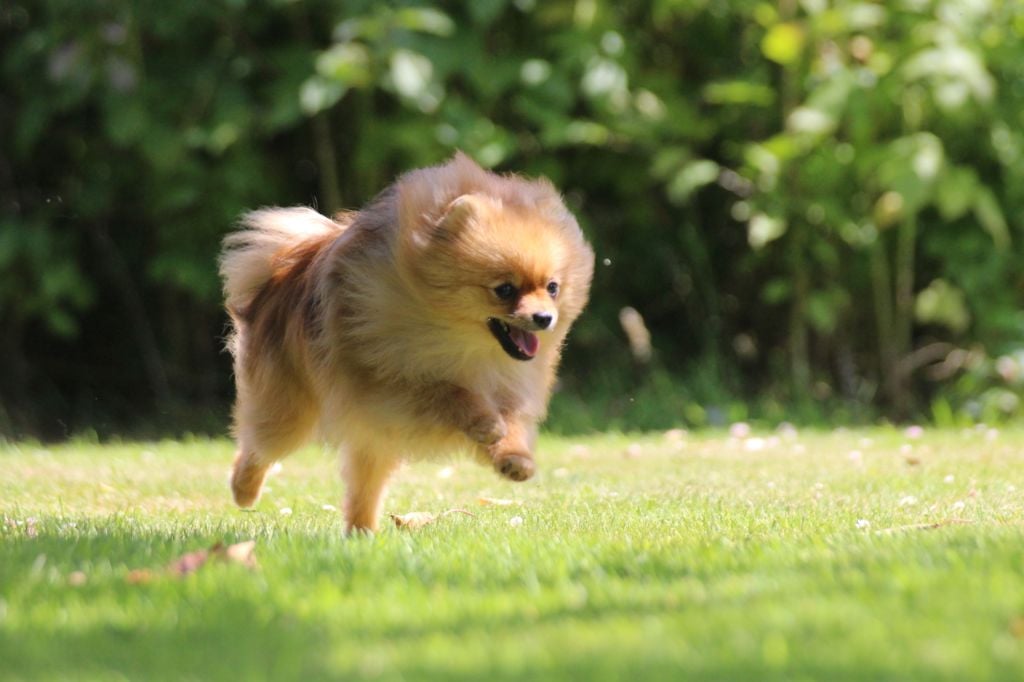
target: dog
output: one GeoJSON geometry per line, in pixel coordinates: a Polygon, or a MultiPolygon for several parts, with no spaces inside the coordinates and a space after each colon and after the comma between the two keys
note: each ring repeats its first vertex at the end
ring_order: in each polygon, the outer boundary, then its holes
{"type": "Polygon", "coordinates": [[[328,218],[309,208],[264,208],[244,215],[240,229],[226,236],[219,266],[233,329],[227,344],[233,356],[237,394],[233,430],[237,443],[231,485],[236,504],[247,508],[257,501],[266,473],[273,464],[315,436],[341,449],[345,487],[344,515],[347,531],[376,531],[387,482],[402,462],[466,450],[508,479],[522,482],[535,474],[534,450],[539,423],[544,419],[566,334],[587,303],[595,254],[551,182],[488,172],[459,152],[449,162],[405,174],[361,210],[328,218]]]}

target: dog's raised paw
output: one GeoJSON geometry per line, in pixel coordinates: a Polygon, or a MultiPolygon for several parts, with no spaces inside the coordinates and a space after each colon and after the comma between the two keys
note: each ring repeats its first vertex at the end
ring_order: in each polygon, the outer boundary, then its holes
{"type": "Polygon", "coordinates": [[[530,479],[535,474],[535,465],[532,459],[519,455],[507,455],[500,458],[495,461],[495,467],[501,475],[511,480],[519,482],[530,479]]]}

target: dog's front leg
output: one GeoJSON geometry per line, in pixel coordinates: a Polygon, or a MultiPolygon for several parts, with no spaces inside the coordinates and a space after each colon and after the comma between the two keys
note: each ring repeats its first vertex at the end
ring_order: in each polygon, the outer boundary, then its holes
{"type": "Polygon", "coordinates": [[[505,414],[504,419],[507,426],[507,433],[501,439],[485,448],[494,467],[501,475],[514,481],[525,481],[533,476],[536,468],[533,453],[537,433],[536,424],[516,414],[505,414]]]}
{"type": "Polygon", "coordinates": [[[498,442],[508,434],[508,427],[500,412],[485,398],[469,390],[450,383],[439,383],[410,392],[417,401],[417,412],[457,430],[473,441],[483,446],[489,446],[498,442]]]}

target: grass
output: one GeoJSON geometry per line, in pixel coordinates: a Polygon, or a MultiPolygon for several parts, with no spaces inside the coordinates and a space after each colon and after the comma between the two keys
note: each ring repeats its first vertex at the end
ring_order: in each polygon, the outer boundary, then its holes
{"type": "Polygon", "coordinates": [[[894,429],[731,439],[723,434],[543,440],[539,478],[524,485],[507,484],[471,462],[423,463],[406,469],[390,492],[388,512],[468,510],[414,531],[388,528],[374,537],[343,538],[337,505],[341,489],[332,459],[315,449],[288,459],[253,513],[233,509],[225,486],[232,445],[225,441],[5,446],[0,459],[0,679],[434,679],[453,680],[624,679],[1021,679],[1024,667],[1024,432],[932,431],[915,440],[894,429]],[[258,569],[214,562],[183,578],[164,570],[169,563],[191,550],[255,538],[258,569]],[[482,506],[480,496],[515,499],[514,506],[482,506]],[[150,580],[131,582],[136,568],[151,571],[150,580]]]}

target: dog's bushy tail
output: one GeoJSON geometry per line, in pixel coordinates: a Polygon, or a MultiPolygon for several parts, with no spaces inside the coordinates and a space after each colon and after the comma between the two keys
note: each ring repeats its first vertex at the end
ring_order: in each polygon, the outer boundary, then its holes
{"type": "Polygon", "coordinates": [[[275,259],[279,259],[308,241],[323,241],[341,233],[347,226],[347,222],[338,222],[306,207],[268,208],[247,213],[241,218],[241,228],[225,237],[220,262],[220,274],[223,280],[227,309],[233,312],[244,310],[273,275],[275,259]]]}

